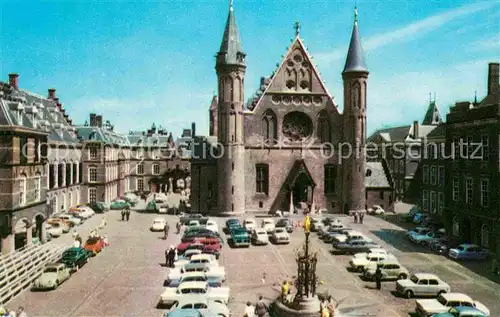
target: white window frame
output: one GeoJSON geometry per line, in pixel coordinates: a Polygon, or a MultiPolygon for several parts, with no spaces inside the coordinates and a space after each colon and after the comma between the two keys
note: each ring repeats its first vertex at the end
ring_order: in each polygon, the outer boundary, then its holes
{"type": "Polygon", "coordinates": [[[429,194],[428,190],[423,190],[422,193],[422,199],[423,209],[424,211],[428,211],[429,209],[429,194]]]}
{"type": "Polygon", "coordinates": [[[137,174],[140,175],[144,175],[144,163],[142,162],[138,164],[137,165],[137,174]]]}
{"type": "Polygon", "coordinates": [[[35,201],[40,201],[41,197],[41,175],[37,174],[34,180],[34,195],[35,201]]]}
{"type": "Polygon", "coordinates": [[[460,188],[460,180],[458,176],[455,176],[453,179],[452,197],[453,201],[457,201],[459,200],[460,188]]]}
{"type": "Polygon", "coordinates": [[[444,187],[445,185],[446,180],[445,175],[446,171],[445,170],[445,166],[438,166],[438,184],[440,187],[444,187]]]}
{"type": "Polygon", "coordinates": [[[489,179],[481,179],[480,187],[481,192],[480,201],[480,205],[483,207],[487,207],[489,203],[489,179]]]}
{"type": "Polygon", "coordinates": [[[97,167],[93,166],[89,166],[91,167],[88,167],[88,179],[89,183],[96,183],[98,178],[97,175],[97,167]]]}
{"type": "Polygon", "coordinates": [[[481,147],[482,153],[481,151],[482,160],[487,161],[488,161],[489,157],[489,136],[486,134],[482,134],[484,135],[481,135],[481,147]]]}
{"type": "Polygon", "coordinates": [[[471,177],[467,177],[465,181],[465,200],[466,204],[472,204],[473,202],[473,180],[471,177]]]}
{"type": "Polygon", "coordinates": [[[429,202],[430,200],[429,208],[429,212],[433,214],[435,214],[437,211],[437,195],[435,191],[431,191],[430,193],[430,197],[429,202]]]}
{"type": "Polygon", "coordinates": [[[439,215],[442,215],[444,210],[444,202],[445,204],[444,192],[438,192],[438,198],[437,196],[438,204],[437,211],[439,215]]]}
{"type": "Polygon", "coordinates": [[[160,165],[155,163],[155,164],[152,165],[152,174],[155,175],[159,175],[160,173],[160,165]]]}
{"type": "Polygon", "coordinates": [[[425,165],[423,167],[423,184],[428,184],[429,182],[429,166],[425,165]]]}
{"type": "Polygon", "coordinates": [[[92,187],[88,189],[88,199],[89,203],[95,203],[97,200],[97,188],[93,187],[92,187]]]}
{"type": "Polygon", "coordinates": [[[136,190],[141,191],[145,190],[144,189],[144,179],[140,178],[137,178],[136,181],[136,190]],[[140,182],[142,185],[143,186],[139,186],[140,182]]]}
{"type": "Polygon", "coordinates": [[[19,205],[22,206],[26,204],[26,199],[27,183],[27,179],[26,175],[22,174],[20,179],[19,182],[19,205]]]}
{"type": "Polygon", "coordinates": [[[97,147],[93,146],[92,146],[90,147],[89,148],[89,159],[92,160],[97,159],[98,157],[98,151],[97,147]]]}
{"type": "Polygon", "coordinates": [[[436,165],[432,165],[430,169],[430,184],[432,185],[436,185],[437,181],[437,169],[436,165]]]}

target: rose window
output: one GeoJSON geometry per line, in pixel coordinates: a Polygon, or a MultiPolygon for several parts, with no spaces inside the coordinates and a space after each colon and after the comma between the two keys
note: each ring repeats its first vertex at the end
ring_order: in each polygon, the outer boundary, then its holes
{"type": "Polygon", "coordinates": [[[300,141],[309,137],[312,135],[313,126],[312,121],[308,115],[302,112],[294,111],[286,114],[283,120],[283,127],[282,129],[283,135],[292,141],[300,141]]]}

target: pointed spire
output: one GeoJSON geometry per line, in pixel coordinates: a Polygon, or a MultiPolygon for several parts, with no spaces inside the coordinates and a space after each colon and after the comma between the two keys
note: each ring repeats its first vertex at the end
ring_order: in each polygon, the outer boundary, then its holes
{"type": "Polygon", "coordinates": [[[358,16],[357,7],[354,10],[354,24],[351,37],[350,43],[346,60],[345,67],[343,73],[356,72],[368,72],[365,62],[364,54],[361,43],[358,28],[358,16]]]}
{"type": "Polygon", "coordinates": [[[300,33],[300,22],[298,21],[296,21],[294,25],[295,32],[295,36],[298,37],[300,33]]]}
{"type": "Polygon", "coordinates": [[[478,102],[477,101],[477,90],[475,90],[474,95],[474,104],[475,106],[478,102]]]}
{"type": "Polygon", "coordinates": [[[219,65],[225,64],[228,65],[238,65],[245,66],[245,62],[244,59],[245,55],[242,50],[240,38],[238,30],[234,13],[233,0],[230,0],[230,5],[229,12],[222,41],[219,51],[217,55],[217,60],[216,64],[219,65]]]}
{"type": "Polygon", "coordinates": [[[442,123],[443,122],[440,113],[436,104],[436,98],[434,94],[434,100],[432,100],[432,95],[433,94],[429,93],[429,105],[422,123],[422,125],[438,125],[442,123]]]}

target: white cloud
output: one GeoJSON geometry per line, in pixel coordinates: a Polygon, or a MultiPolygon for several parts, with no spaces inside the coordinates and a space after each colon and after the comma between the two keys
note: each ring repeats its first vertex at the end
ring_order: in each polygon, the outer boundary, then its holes
{"type": "MultiPolygon", "coordinates": [[[[499,2],[492,1],[490,2],[484,2],[468,4],[451,10],[434,15],[387,32],[375,35],[363,40],[363,48],[367,51],[373,50],[395,42],[409,41],[433,31],[443,26],[449,22],[497,6],[499,2]]],[[[326,63],[332,62],[344,57],[347,51],[347,47],[341,47],[325,53],[315,54],[316,59],[326,63]]]]}

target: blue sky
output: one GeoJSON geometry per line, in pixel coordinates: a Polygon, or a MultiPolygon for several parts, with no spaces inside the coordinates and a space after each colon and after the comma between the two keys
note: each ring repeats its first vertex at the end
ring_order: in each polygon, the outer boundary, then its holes
{"type": "MultiPolygon", "coordinates": [[[[67,1],[3,1],[1,5],[1,77],[6,81],[10,72],[18,72],[20,87],[43,95],[53,86],[73,121],[83,125],[90,111],[101,113],[121,132],[145,129],[154,122],[177,135],[194,120],[197,124],[197,133],[208,133],[208,106],[216,86],[214,55],[219,48],[228,11],[228,1],[67,1]]],[[[441,113],[446,114],[450,105],[459,100],[472,100],[476,89],[480,99],[486,92],[487,62],[500,60],[500,1],[366,1],[358,0],[359,25],[370,73],[368,91],[368,133],[385,125],[409,124],[414,120],[422,120],[429,101],[429,92],[435,92],[441,113]]],[[[258,86],[260,77],[269,75],[280,61],[294,35],[293,24],[297,19],[301,24],[301,35],[331,94],[342,109],[342,85],[341,74],[352,27],[354,1],[262,1],[234,0],[235,12],[244,50],[247,54],[247,73],[245,83],[245,98],[250,97],[258,86]]]]}

